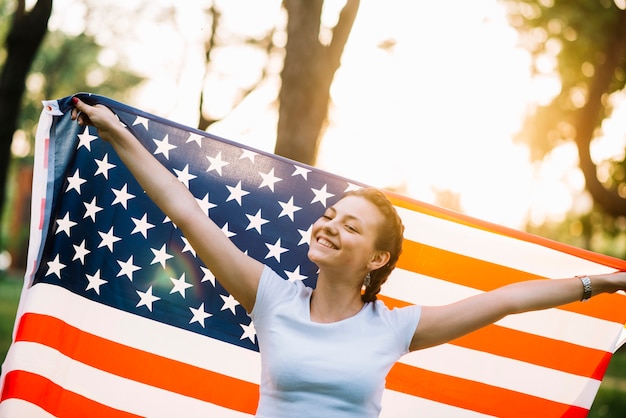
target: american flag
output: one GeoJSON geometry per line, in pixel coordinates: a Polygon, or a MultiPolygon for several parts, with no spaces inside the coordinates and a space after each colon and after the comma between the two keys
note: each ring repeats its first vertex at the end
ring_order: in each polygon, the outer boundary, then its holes
{"type": "MultiPolygon", "coordinates": [[[[29,266],[15,324],[14,339],[2,369],[0,417],[132,417],[240,417],[254,415],[258,399],[260,364],[254,324],[241,306],[202,263],[179,230],[147,197],[106,141],[100,141],[94,128],[80,127],[69,118],[71,97],[45,102],[37,134],[29,266]]],[[[612,354],[624,340],[626,296],[614,293],[555,309],[512,316],[451,343],[406,355],[388,373],[382,417],[584,417],[588,413],[612,354]]],[[[198,204],[239,248],[276,270],[285,279],[315,286],[317,268],[306,258],[311,224],[346,191],[363,184],[226,140],[164,119],[104,97],[83,93],[80,100],[108,105],[130,131],[195,195],[198,204]]],[[[517,281],[609,272],[626,269],[626,262],[485,222],[389,193],[406,226],[404,254],[381,295],[387,306],[442,304],[517,281]]]]}

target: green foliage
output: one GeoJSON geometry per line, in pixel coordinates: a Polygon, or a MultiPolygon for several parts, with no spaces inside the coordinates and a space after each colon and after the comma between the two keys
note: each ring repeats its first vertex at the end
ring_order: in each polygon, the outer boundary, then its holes
{"type": "Polygon", "coordinates": [[[59,31],[48,33],[40,50],[33,63],[27,83],[27,91],[24,98],[20,126],[33,139],[41,108],[41,100],[61,98],[80,91],[87,91],[107,96],[114,96],[121,100],[128,96],[132,89],[141,83],[142,78],[130,71],[120,67],[111,67],[100,64],[98,58],[103,49],[96,43],[93,37],[83,34],[76,36],[71,36],[59,31]]]}
{"type": "MultiPolygon", "coordinates": [[[[536,0],[501,0],[506,7],[510,23],[520,34],[521,45],[532,54],[534,74],[546,75],[555,72],[561,80],[561,90],[557,97],[548,105],[536,109],[536,114],[528,121],[518,138],[530,144],[534,159],[540,159],[554,147],[563,141],[572,139],[571,119],[575,110],[580,108],[582,98],[589,90],[599,67],[605,63],[615,42],[619,43],[621,34],[613,31],[618,20],[625,12],[619,9],[612,0],[536,0]],[[545,62],[555,62],[554,68],[547,67],[545,62]]],[[[611,78],[606,96],[623,89],[626,81],[626,59],[622,59],[611,78]]],[[[598,127],[602,120],[610,115],[612,108],[609,100],[603,100],[604,114],[598,118],[598,127]]]]}
{"type": "Polygon", "coordinates": [[[0,364],[3,362],[11,342],[17,308],[22,286],[22,278],[0,272],[0,364]]]}

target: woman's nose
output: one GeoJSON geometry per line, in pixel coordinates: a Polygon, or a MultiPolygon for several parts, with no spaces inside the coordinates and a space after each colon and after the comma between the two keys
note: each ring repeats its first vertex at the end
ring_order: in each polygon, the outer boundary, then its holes
{"type": "Polygon", "coordinates": [[[337,230],[332,221],[330,221],[323,225],[322,230],[327,233],[330,234],[334,235],[335,234],[337,230]]]}

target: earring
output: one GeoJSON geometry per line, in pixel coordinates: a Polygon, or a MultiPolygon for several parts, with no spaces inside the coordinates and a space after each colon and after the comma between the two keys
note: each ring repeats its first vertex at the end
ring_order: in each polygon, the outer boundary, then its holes
{"type": "Polygon", "coordinates": [[[366,288],[369,287],[369,286],[371,282],[371,276],[369,271],[364,278],[364,283],[363,283],[366,288]]]}

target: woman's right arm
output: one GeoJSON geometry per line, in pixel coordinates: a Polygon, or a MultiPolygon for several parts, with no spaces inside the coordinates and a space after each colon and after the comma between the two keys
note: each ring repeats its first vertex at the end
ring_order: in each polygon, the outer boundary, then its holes
{"type": "Polygon", "coordinates": [[[232,294],[245,309],[250,313],[254,305],[258,285],[263,267],[261,263],[243,253],[227,238],[219,227],[201,210],[193,196],[185,186],[166,168],[126,129],[109,109],[102,105],[91,106],[73,97],[75,107],[72,111],[72,119],[77,119],[79,124],[88,124],[96,127],[100,137],[110,143],[118,155],[148,195],[155,203],[183,233],[198,255],[228,292],[232,294]]]}

